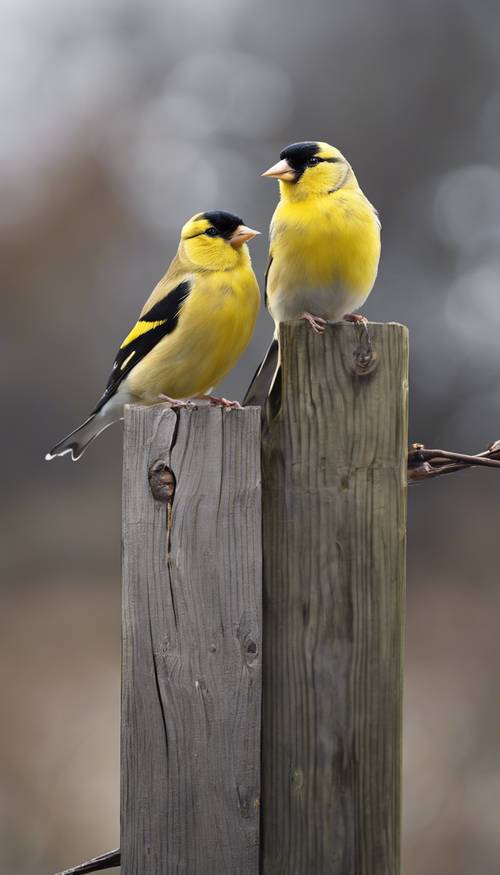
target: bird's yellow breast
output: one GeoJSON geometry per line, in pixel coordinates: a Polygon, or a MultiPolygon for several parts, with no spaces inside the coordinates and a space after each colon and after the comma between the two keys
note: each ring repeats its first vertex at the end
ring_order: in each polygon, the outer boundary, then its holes
{"type": "Polygon", "coordinates": [[[191,291],[182,306],[177,325],[173,332],[162,339],[157,345],[131,372],[127,380],[127,387],[135,398],[145,403],[155,403],[161,393],[176,398],[189,398],[204,394],[220,381],[236,363],[252,336],[260,302],[259,289],[249,261],[230,271],[210,271],[193,274],[191,291]]]}
{"type": "Polygon", "coordinates": [[[350,298],[353,305],[365,300],[375,281],[380,254],[380,224],[373,207],[358,188],[354,191],[339,191],[327,196],[296,202],[280,202],[273,217],[271,228],[271,252],[272,262],[269,273],[267,291],[270,310],[275,318],[288,318],[297,318],[301,313],[294,314],[293,297],[296,289],[304,293],[297,300],[297,310],[303,310],[307,290],[322,291],[332,290],[331,312],[326,313],[326,319],[342,318],[336,314],[345,306],[344,312],[349,312],[350,298]]]}

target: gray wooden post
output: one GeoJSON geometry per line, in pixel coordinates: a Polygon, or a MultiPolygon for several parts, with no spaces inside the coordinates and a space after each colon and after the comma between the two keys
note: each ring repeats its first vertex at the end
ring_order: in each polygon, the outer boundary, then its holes
{"type": "Polygon", "coordinates": [[[183,410],[177,414],[161,405],[150,408],[131,406],[125,413],[123,504],[123,627],[121,860],[123,875],[216,875],[257,875],[259,846],[261,639],[261,535],[260,418],[258,409],[222,411],[218,409],[183,410]],[[173,480],[162,490],[162,471],[166,463],[175,477],[175,495],[169,508],[173,480]],[[159,460],[151,475],[157,497],[168,501],[166,505],[152,496],[147,471],[159,460]]]}
{"type": "Polygon", "coordinates": [[[262,872],[266,875],[399,875],[402,663],[405,560],[408,330],[398,324],[370,325],[371,348],[362,327],[343,323],[329,326],[323,336],[316,336],[305,323],[281,325],[280,341],[282,360],[281,393],[269,406],[262,447],[264,587],[262,787],[262,872]]]}

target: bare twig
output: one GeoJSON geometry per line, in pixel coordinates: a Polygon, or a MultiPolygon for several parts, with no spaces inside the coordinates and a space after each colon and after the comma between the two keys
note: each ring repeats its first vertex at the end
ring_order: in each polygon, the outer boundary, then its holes
{"type": "Polygon", "coordinates": [[[118,867],[120,864],[120,850],[116,849],[100,856],[92,859],[84,863],[58,873],[58,875],[84,875],[84,873],[89,873],[109,868],[118,867]]]}
{"type": "Polygon", "coordinates": [[[446,474],[462,471],[471,467],[480,466],[500,468],[500,439],[490,444],[486,451],[473,455],[458,453],[437,449],[427,449],[423,444],[415,443],[410,446],[408,453],[408,482],[417,482],[446,474]]]}

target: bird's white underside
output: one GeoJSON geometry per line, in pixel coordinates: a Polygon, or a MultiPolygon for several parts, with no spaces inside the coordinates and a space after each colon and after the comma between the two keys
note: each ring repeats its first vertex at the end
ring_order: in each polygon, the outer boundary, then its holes
{"type": "Polygon", "coordinates": [[[288,288],[286,292],[275,291],[269,303],[269,309],[275,322],[293,321],[300,318],[305,311],[333,322],[341,321],[346,314],[358,310],[364,303],[368,296],[366,292],[355,294],[354,290],[338,287],[314,288],[301,288],[291,292],[288,288]]]}

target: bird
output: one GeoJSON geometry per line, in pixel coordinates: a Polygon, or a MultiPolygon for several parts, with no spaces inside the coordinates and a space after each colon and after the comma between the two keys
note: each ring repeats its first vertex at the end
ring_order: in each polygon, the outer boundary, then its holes
{"type": "MultiPolygon", "coordinates": [[[[279,180],[280,199],[271,221],[269,260],[265,282],[265,302],[277,328],[279,322],[306,319],[314,332],[321,334],[328,323],[344,320],[366,323],[366,318],[353,312],[362,306],[373,288],[377,274],[381,249],[380,236],[381,226],[377,211],[364,194],[349,162],[337,148],[325,142],[305,141],[289,145],[281,153],[279,161],[261,175],[279,180]]],[[[278,367],[279,353],[276,332],[273,341],[244,398],[243,405],[258,404],[263,405],[278,367]]]]}
{"type": "Polygon", "coordinates": [[[149,405],[165,401],[176,409],[198,399],[222,406],[241,406],[237,403],[210,395],[212,389],[234,366],[251,339],[260,305],[260,291],[251,263],[247,242],[260,233],[244,224],[242,218],[223,210],[214,210],[197,214],[187,221],[182,228],[178,250],[165,274],[153,290],[133,327],[118,350],[103,394],[88,418],[76,429],[54,446],[46,455],[47,460],[70,453],[73,460],[77,460],[93,440],[111,424],[123,418],[125,404],[138,403],[149,405]]]}

